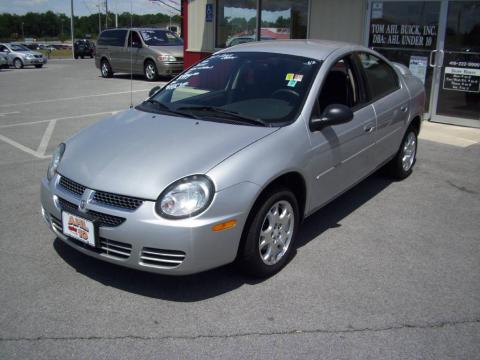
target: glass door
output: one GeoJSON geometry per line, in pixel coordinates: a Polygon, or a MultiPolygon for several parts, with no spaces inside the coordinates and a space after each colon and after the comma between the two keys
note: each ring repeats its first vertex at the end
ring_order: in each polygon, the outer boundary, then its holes
{"type": "Polygon", "coordinates": [[[431,120],[433,121],[475,127],[480,127],[480,1],[450,1],[444,5],[445,13],[444,19],[446,23],[445,30],[440,36],[440,45],[436,59],[432,62],[431,67],[435,72],[435,89],[431,103],[433,110],[431,120]]]}
{"type": "MultiPolygon", "coordinates": [[[[405,65],[424,83],[428,100],[433,92],[434,67],[429,67],[429,61],[436,56],[441,8],[441,0],[433,1],[421,1],[385,0],[381,1],[369,0],[368,24],[369,28],[367,41],[369,47],[379,52],[390,60],[405,65]]],[[[430,112],[430,105],[428,101],[426,111],[430,112]]]]}

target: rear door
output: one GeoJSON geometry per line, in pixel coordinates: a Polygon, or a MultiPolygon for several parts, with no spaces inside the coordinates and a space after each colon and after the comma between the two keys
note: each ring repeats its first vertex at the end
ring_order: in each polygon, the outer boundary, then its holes
{"type": "Polygon", "coordinates": [[[125,62],[127,58],[126,41],[127,30],[121,29],[114,30],[107,30],[102,33],[98,41],[97,48],[97,57],[105,56],[107,57],[114,72],[122,72],[129,71],[129,66],[126,65],[125,62]]]}
{"type": "Polygon", "coordinates": [[[374,110],[372,105],[367,103],[365,89],[361,73],[351,55],[347,55],[338,60],[330,69],[322,85],[318,98],[317,108],[311,117],[319,117],[326,107],[333,104],[342,104],[350,107],[354,113],[354,118],[348,123],[326,127],[319,131],[309,133],[313,144],[312,153],[313,186],[312,208],[316,209],[355,184],[366,176],[374,169],[373,160],[373,147],[375,140],[376,119],[374,110]]]}
{"type": "Polygon", "coordinates": [[[409,94],[404,84],[401,82],[397,73],[389,64],[380,58],[370,53],[360,52],[358,56],[359,67],[361,68],[367,87],[369,99],[373,105],[377,116],[377,129],[375,133],[375,163],[378,165],[386,161],[397,152],[405,130],[409,115],[409,94]]]}

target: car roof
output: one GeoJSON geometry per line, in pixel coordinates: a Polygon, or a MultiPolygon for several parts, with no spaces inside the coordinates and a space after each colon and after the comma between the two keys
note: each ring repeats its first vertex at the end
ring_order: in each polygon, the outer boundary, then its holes
{"type": "Polygon", "coordinates": [[[279,53],[293,55],[302,56],[318,60],[323,60],[336,50],[340,49],[351,50],[367,50],[367,48],[356,44],[338,41],[322,40],[283,40],[252,42],[240,44],[220,51],[220,53],[227,52],[264,52],[279,53]]]}

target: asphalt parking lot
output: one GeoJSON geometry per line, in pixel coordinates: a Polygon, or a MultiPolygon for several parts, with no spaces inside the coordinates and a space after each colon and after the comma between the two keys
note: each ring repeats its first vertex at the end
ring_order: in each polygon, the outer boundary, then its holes
{"type": "MultiPolygon", "coordinates": [[[[40,215],[39,184],[46,171],[50,154],[56,145],[80,129],[130,105],[130,83],[128,75],[102,80],[92,61],[53,60],[43,69],[1,70],[0,78],[0,359],[37,359],[151,358],[176,359],[194,358],[275,359],[480,359],[480,144],[454,146],[427,140],[420,140],[418,160],[413,175],[403,182],[393,182],[381,173],[375,174],[304,222],[293,260],[278,275],[263,281],[255,281],[238,274],[232,265],[189,277],[168,277],[134,271],[88,258],[58,241],[44,224],[40,215]]],[[[133,104],[140,102],[154,85],[136,77],[133,82],[133,104]]]]}

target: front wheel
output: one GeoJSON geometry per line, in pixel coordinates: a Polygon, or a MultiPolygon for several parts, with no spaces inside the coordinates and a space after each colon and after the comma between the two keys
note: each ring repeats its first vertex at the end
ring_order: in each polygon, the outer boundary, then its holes
{"type": "Polygon", "coordinates": [[[148,61],[145,63],[144,70],[144,74],[145,78],[149,81],[153,81],[157,80],[158,76],[158,73],[157,68],[154,62],[152,61],[148,61]]]}
{"type": "Polygon", "coordinates": [[[18,58],[16,58],[13,63],[14,67],[17,69],[22,69],[24,66],[22,60],[18,58]]]}
{"type": "Polygon", "coordinates": [[[391,161],[389,165],[391,174],[394,177],[398,179],[403,179],[407,177],[412,173],[413,167],[416,161],[417,147],[418,139],[417,132],[411,125],[408,129],[402,141],[400,148],[395,157],[391,161]]]}
{"type": "Polygon", "coordinates": [[[253,217],[249,223],[247,223],[244,235],[243,247],[240,251],[239,261],[243,270],[249,274],[256,277],[268,277],[278,272],[285,266],[292,254],[293,246],[298,228],[299,220],[299,213],[297,200],[292,192],[285,188],[276,188],[265,195],[262,199],[262,203],[254,209],[253,217]]]}
{"type": "Polygon", "coordinates": [[[111,67],[108,61],[106,60],[102,60],[100,68],[102,77],[106,78],[110,78],[113,76],[113,72],[111,67]]]}

